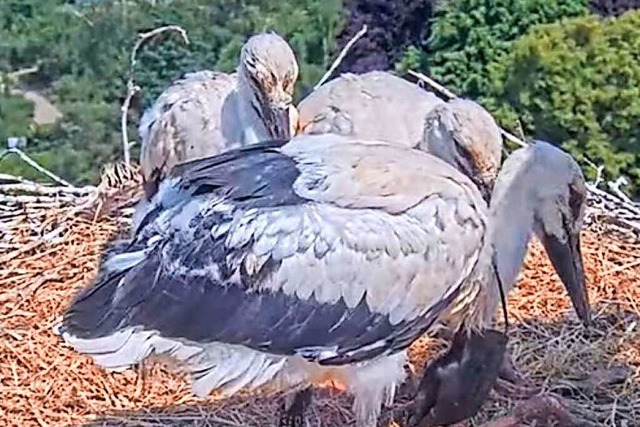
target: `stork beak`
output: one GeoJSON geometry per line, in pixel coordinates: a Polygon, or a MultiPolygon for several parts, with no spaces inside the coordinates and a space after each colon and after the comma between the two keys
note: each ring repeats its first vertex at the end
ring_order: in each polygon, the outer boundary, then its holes
{"type": "Polygon", "coordinates": [[[472,181],[476,186],[480,192],[488,207],[490,205],[490,201],[493,189],[493,183],[488,182],[483,178],[476,174],[471,174],[469,175],[472,181]]]}
{"type": "Polygon", "coordinates": [[[272,130],[274,139],[280,139],[287,140],[291,138],[292,132],[292,125],[290,119],[290,110],[289,105],[272,105],[271,109],[272,113],[272,130]]]}
{"type": "Polygon", "coordinates": [[[297,135],[300,127],[299,118],[299,113],[296,107],[292,105],[291,104],[288,108],[289,112],[289,122],[290,126],[289,127],[291,136],[297,135]]]}
{"type": "Polygon", "coordinates": [[[588,298],[580,246],[580,237],[579,233],[569,233],[566,242],[561,242],[555,235],[543,234],[542,239],[545,249],[557,273],[564,285],[570,297],[573,306],[579,318],[585,326],[589,326],[591,322],[591,309],[588,298]]]}
{"type": "Polygon", "coordinates": [[[483,198],[489,207],[491,198],[492,192],[492,186],[484,180],[478,180],[477,186],[483,198]]]}

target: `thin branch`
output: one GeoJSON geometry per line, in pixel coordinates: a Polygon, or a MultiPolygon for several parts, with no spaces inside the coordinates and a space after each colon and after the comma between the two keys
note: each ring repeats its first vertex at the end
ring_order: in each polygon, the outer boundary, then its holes
{"type": "Polygon", "coordinates": [[[190,43],[186,30],[179,26],[174,25],[170,25],[157,28],[147,32],[138,34],[138,38],[132,50],[130,57],[130,69],[126,87],[127,87],[127,94],[125,99],[121,108],[121,123],[122,145],[125,165],[130,166],[130,149],[132,145],[129,140],[127,126],[127,117],[132,98],[139,92],[141,88],[135,84],[134,77],[134,73],[137,62],[137,54],[142,45],[148,41],[165,32],[178,32],[186,45],[190,43]]]}
{"type": "Polygon", "coordinates": [[[65,187],[47,186],[36,183],[20,182],[22,183],[6,184],[0,184],[0,194],[11,194],[28,193],[40,195],[47,195],[47,196],[64,194],[65,195],[82,196],[93,193],[95,191],[95,187],[91,186],[81,187],[65,187]]]}
{"type": "MultiPolygon", "coordinates": [[[[450,99],[456,99],[457,95],[424,74],[410,70],[409,69],[408,73],[413,76],[417,78],[421,81],[427,84],[441,93],[450,99]]],[[[519,138],[507,131],[500,127],[501,134],[508,140],[522,147],[526,147],[528,144],[519,138]]]]}
{"type": "Polygon", "coordinates": [[[121,107],[121,122],[122,144],[123,149],[124,161],[126,165],[130,165],[130,149],[131,145],[128,138],[128,128],[127,117],[130,106],[131,101],[135,94],[140,91],[140,87],[134,84],[132,80],[128,80],[127,85],[127,95],[121,107]]]}
{"type": "Polygon", "coordinates": [[[18,148],[10,148],[0,155],[0,160],[9,154],[15,154],[19,156],[23,161],[49,178],[58,183],[64,186],[69,187],[74,187],[73,185],[41,166],[39,164],[18,148]]]}
{"type": "Polygon", "coordinates": [[[0,185],[11,183],[12,183],[35,184],[37,183],[24,179],[23,177],[11,175],[9,174],[0,173],[0,185]]]}
{"type": "Polygon", "coordinates": [[[619,198],[628,203],[632,203],[632,200],[622,191],[621,187],[629,184],[628,180],[623,175],[613,182],[608,182],[608,185],[611,191],[613,191],[619,198]]]}
{"type": "Polygon", "coordinates": [[[337,68],[353,45],[366,33],[368,29],[366,23],[349,41],[344,47],[341,51],[336,59],[331,66],[314,87],[313,90],[316,90],[330,78],[333,73],[337,68]]]}
{"type": "Polygon", "coordinates": [[[584,158],[584,162],[588,164],[588,165],[596,170],[596,177],[594,182],[590,184],[592,186],[596,188],[598,187],[603,180],[604,165],[602,165],[598,166],[585,156],[584,158]]]}
{"type": "Polygon", "coordinates": [[[11,72],[8,73],[8,77],[11,79],[17,79],[25,75],[27,75],[35,73],[39,71],[39,65],[29,67],[25,68],[11,72]]]}
{"type": "Polygon", "coordinates": [[[597,188],[602,181],[602,178],[604,169],[604,165],[601,165],[596,168],[596,178],[593,184],[597,188]]]}
{"type": "Polygon", "coordinates": [[[441,93],[449,99],[455,99],[459,97],[454,93],[448,89],[426,75],[422,73],[416,72],[412,70],[408,70],[409,74],[417,78],[421,81],[427,84],[441,93]]]}

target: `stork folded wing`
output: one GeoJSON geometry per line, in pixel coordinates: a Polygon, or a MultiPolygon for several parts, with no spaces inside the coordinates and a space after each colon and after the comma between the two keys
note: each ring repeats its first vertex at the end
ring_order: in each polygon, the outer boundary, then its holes
{"type": "MultiPolygon", "coordinates": [[[[130,330],[200,344],[215,342],[240,345],[272,354],[297,355],[325,364],[340,364],[364,360],[405,348],[437,319],[460,291],[463,279],[477,263],[484,224],[471,203],[448,200],[445,182],[427,197],[408,197],[403,209],[400,202],[408,177],[399,176],[392,189],[390,177],[363,178],[364,170],[345,165],[355,146],[332,152],[338,159],[333,163],[312,151],[309,156],[295,149],[290,157],[274,142],[188,163],[180,173],[180,181],[165,184],[131,245],[119,248],[104,262],[97,283],[77,297],[63,322],[66,333],[84,340],[99,339],[130,330]],[[348,179],[349,173],[359,175],[358,190],[350,201],[347,195],[337,196],[336,176],[348,179]],[[331,181],[321,174],[326,168],[338,168],[331,181]]],[[[376,149],[362,144],[363,154],[376,149]]],[[[392,163],[386,173],[398,174],[392,163]]],[[[121,337],[135,339],[135,333],[121,337]]]]}

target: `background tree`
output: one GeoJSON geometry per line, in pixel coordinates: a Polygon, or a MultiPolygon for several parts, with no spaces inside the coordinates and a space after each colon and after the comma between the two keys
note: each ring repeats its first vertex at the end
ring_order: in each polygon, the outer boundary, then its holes
{"type": "MultiPolygon", "coordinates": [[[[640,191],[638,143],[638,34],[635,12],[639,0],[344,0],[285,0],[183,0],[161,1],[95,0],[71,2],[67,0],[0,0],[0,75],[37,65],[38,72],[16,81],[14,88],[36,90],[51,99],[64,116],[53,126],[34,126],[32,105],[4,85],[0,93],[0,137],[3,144],[8,134],[22,133],[29,137],[28,153],[71,182],[95,182],[103,164],[121,157],[119,119],[129,67],[129,54],[138,33],[171,23],[186,28],[192,44],[185,46],[175,34],[167,34],[145,45],[140,51],[134,77],[142,89],[130,114],[130,138],[137,139],[136,125],[139,115],[171,82],[187,72],[203,69],[234,70],[242,43],[254,32],[271,29],[286,37],[296,53],[302,70],[297,90],[298,100],[315,84],[341,48],[367,23],[369,32],[355,44],[337,72],[364,72],[376,69],[422,69],[462,95],[478,101],[496,115],[503,125],[513,130],[520,121],[526,134],[567,147],[585,166],[587,158],[604,166],[611,177],[627,173],[640,191]],[[600,21],[594,16],[582,19],[592,11],[612,17],[630,11],[615,20],[600,21]]],[[[3,160],[0,171],[24,173],[21,163],[3,160]]]]}
{"type": "Polygon", "coordinates": [[[481,99],[487,89],[489,81],[487,65],[508,52],[511,48],[513,42],[535,25],[554,22],[563,18],[584,15],[588,13],[586,0],[458,0],[442,2],[436,11],[426,51],[419,62],[433,76],[454,90],[473,99],[481,99]]]}
{"type": "Polygon", "coordinates": [[[488,93],[499,120],[513,128],[516,120],[521,122],[526,134],[560,144],[579,160],[593,179],[594,169],[587,166],[586,158],[598,165],[603,164],[610,179],[624,174],[633,179],[637,191],[640,175],[640,64],[638,54],[640,50],[640,12],[630,12],[616,19],[601,19],[589,16],[538,27],[514,44],[511,53],[489,66],[492,84],[488,93]]]}
{"type": "Polygon", "coordinates": [[[395,63],[401,59],[406,49],[410,46],[424,47],[429,34],[431,16],[434,0],[349,0],[346,5],[346,21],[344,29],[338,36],[337,49],[342,49],[361,28],[365,23],[368,28],[367,32],[352,48],[349,54],[342,62],[336,75],[342,72],[364,73],[373,70],[387,70],[393,68],[395,63]]]}
{"type": "MultiPolygon", "coordinates": [[[[82,3],[75,6],[64,0],[8,0],[0,4],[0,72],[38,65],[39,71],[29,81],[43,90],[64,114],[63,119],[53,128],[36,130],[28,149],[29,154],[37,158],[59,175],[73,182],[95,182],[104,163],[115,160],[119,155],[119,118],[129,66],[129,54],[139,32],[169,24],[181,25],[188,33],[192,44],[185,46],[175,35],[147,44],[140,52],[135,81],[142,87],[140,107],[147,107],[164,88],[184,73],[201,69],[234,71],[241,46],[250,35],[261,30],[275,30],[289,41],[297,55],[301,71],[298,94],[309,88],[321,77],[330,61],[336,34],[341,29],[341,0],[290,0],[286,2],[231,0],[180,0],[161,2],[106,0],[82,3]]],[[[138,136],[135,128],[141,109],[130,114],[130,135],[134,140],[138,136]]],[[[0,171],[15,172],[16,163],[2,161],[0,171]]],[[[0,94],[0,105],[16,101],[0,94]]],[[[5,109],[0,109],[0,121],[9,119],[5,109]]]]}

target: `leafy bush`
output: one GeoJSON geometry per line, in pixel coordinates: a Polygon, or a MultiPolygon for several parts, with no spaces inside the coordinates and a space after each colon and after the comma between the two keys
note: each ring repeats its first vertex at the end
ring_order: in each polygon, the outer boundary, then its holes
{"type": "Polygon", "coordinates": [[[603,16],[618,16],[628,11],[638,9],[640,8],[640,0],[591,0],[590,8],[593,12],[603,16]]]}
{"type": "MultiPolygon", "coordinates": [[[[636,191],[640,188],[640,63],[640,12],[632,12],[615,19],[601,19],[593,16],[574,19],[559,23],[538,27],[514,44],[512,53],[490,66],[493,85],[489,94],[502,124],[513,125],[516,118],[520,120],[526,134],[560,144],[571,152],[585,166],[586,158],[598,165],[603,164],[610,179],[625,174],[634,180],[636,191]]],[[[585,167],[586,171],[593,177],[593,168],[585,167]]]]}
{"type": "Polygon", "coordinates": [[[346,5],[347,21],[343,30],[338,37],[338,49],[342,49],[365,23],[368,27],[368,32],[352,48],[339,67],[339,72],[347,72],[362,73],[374,70],[386,70],[393,67],[394,63],[400,59],[406,49],[410,46],[423,46],[429,34],[429,22],[432,12],[433,0],[349,0],[346,5]]]}
{"type": "Polygon", "coordinates": [[[554,22],[564,17],[575,17],[588,13],[586,0],[457,0],[443,2],[435,12],[431,38],[428,43],[426,54],[421,55],[423,68],[427,68],[431,75],[455,90],[474,99],[481,98],[488,86],[488,74],[487,65],[509,51],[513,42],[535,25],[554,22]]]}

